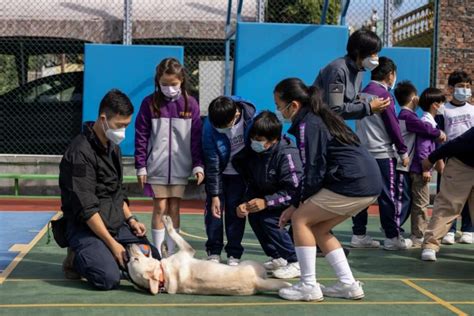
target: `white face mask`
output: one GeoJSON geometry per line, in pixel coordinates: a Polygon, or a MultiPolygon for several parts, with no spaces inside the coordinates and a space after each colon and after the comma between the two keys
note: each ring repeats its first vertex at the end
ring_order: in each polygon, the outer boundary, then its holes
{"type": "Polygon", "coordinates": [[[471,89],[469,88],[455,88],[454,93],[453,95],[455,99],[459,101],[464,102],[468,101],[472,95],[471,89]]]}
{"type": "Polygon", "coordinates": [[[395,89],[396,84],[396,80],[397,80],[396,76],[395,76],[392,84],[390,88],[389,86],[389,90],[391,90],[395,89]]]}
{"type": "Polygon", "coordinates": [[[362,60],[362,65],[366,70],[371,71],[376,68],[379,64],[379,62],[378,57],[373,57],[369,56],[362,60]]]}
{"type": "Polygon", "coordinates": [[[106,129],[103,124],[103,130],[104,128],[105,135],[110,141],[116,145],[119,145],[125,138],[125,127],[123,128],[113,129],[108,126],[107,120],[106,118],[105,123],[106,129]]]}
{"type": "Polygon", "coordinates": [[[173,100],[174,100],[178,99],[181,94],[181,87],[180,85],[170,86],[165,86],[160,84],[160,89],[163,94],[167,97],[173,100]]]}

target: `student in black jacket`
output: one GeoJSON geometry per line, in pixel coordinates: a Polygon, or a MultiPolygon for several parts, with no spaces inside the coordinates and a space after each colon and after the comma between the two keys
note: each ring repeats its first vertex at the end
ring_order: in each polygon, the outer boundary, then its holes
{"type": "Polygon", "coordinates": [[[306,86],[300,79],[290,78],[282,81],[275,87],[274,97],[277,108],[283,118],[292,122],[289,133],[295,136],[304,168],[300,200],[295,200],[292,206],[283,212],[279,222],[282,228],[290,218],[292,223],[296,254],[301,268],[301,283],[280,290],[280,296],[289,300],[322,300],[324,296],[339,297],[351,299],[359,299],[365,296],[360,282],[354,279],[346,257],[338,240],[330,231],[335,226],[374,203],[382,188],[380,171],[375,161],[365,148],[361,146],[357,137],[345,124],[342,119],[323,104],[318,88],[306,86]],[[323,250],[329,263],[335,271],[339,281],[333,287],[321,287],[316,281],[315,265],[316,257],[316,244],[323,250]]]}
{"type": "Polygon", "coordinates": [[[465,204],[469,204],[471,218],[474,218],[474,127],[471,127],[468,131],[443,145],[431,153],[426,160],[423,161],[423,171],[430,171],[437,160],[449,158],[443,171],[440,189],[439,193],[436,195],[433,208],[433,213],[424,235],[424,241],[422,248],[421,259],[425,261],[436,261],[436,252],[439,252],[442,237],[448,232],[453,222],[461,213],[465,204]]]}
{"type": "Polygon", "coordinates": [[[291,237],[287,230],[279,228],[279,219],[283,211],[291,205],[292,200],[299,200],[299,187],[302,174],[302,166],[298,150],[294,144],[286,137],[281,137],[282,125],[274,113],[267,111],[262,111],[254,120],[249,131],[250,145],[236,155],[232,162],[234,166],[244,178],[247,185],[247,190],[244,202],[237,209],[237,216],[242,217],[248,216],[248,220],[266,255],[271,259],[264,263],[265,268],[273,273],[275,277],[285,279],[300,277],[300,269],[291,237]]]}

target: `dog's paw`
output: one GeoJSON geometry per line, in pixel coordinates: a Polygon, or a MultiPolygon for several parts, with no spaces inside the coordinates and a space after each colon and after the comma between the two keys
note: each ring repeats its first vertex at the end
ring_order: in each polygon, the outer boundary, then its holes
{"type": "Polygon", "coordinates": [[[172,229],[173,227],[173,225],[171,217],[167,215],[164,215],[162,219],[163,221],[163,223],[167,229],[172,229]]]}

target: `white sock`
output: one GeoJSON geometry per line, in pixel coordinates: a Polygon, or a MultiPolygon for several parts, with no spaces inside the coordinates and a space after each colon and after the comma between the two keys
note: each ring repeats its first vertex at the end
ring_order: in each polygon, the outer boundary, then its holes
{"type": "Polygon", "coordinates": [[[164,228],[162,229],[152,229],[152,235],[153,243],[159,252],[161,257],[162,254],[161,251],[161,246],[165,238],[165,230],[164,228]]]}
{"type": "Polygon", "coordinates": [[[328,253],[325,257],[335,272],[340,282],[347,284],[353,284],[355,281],[346,256],[342,248],[338,248],[328,253]]]}
{"type": "Polygon", "coordinates": [[[316,286],[316,246],[311,247],[295,247],[295,249],[301,272],[301,282],[306,284],[316,286]]]}
{"type": "MultiPolygon", "coordinates": [[[[166,234],[166,240],[168,252],[168,255],[170,255],[174,253],[176,244],[175,243],[169,236],[170,235],[166,234]]],[[[175,228],[175,230],[179,235],[179,228],[175,228]]]]}

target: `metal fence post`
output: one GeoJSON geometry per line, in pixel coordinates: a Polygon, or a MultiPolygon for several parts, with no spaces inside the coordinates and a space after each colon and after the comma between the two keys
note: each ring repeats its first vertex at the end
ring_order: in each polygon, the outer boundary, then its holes
{"type": "Polygon", "coordinates": [[[392,26],[393,22],[392,15],[393,9],[392,5],[392,0],[384,0],[384,25],[383,38],[383,42],[385,47],[391,47],[392,45],[392,26]]]}
{"type": "Polygon", "coordinates": [[[263,23],[265,20],[265,0],[258,0],[257,3],[257,20],[259,23],[263,23]]]}
{"type": "Polygon", "coordinates": [[[123,34],[123,45],[131,45],[132,43],[132,0],[124,0],[124,13],[123,34]]]}

